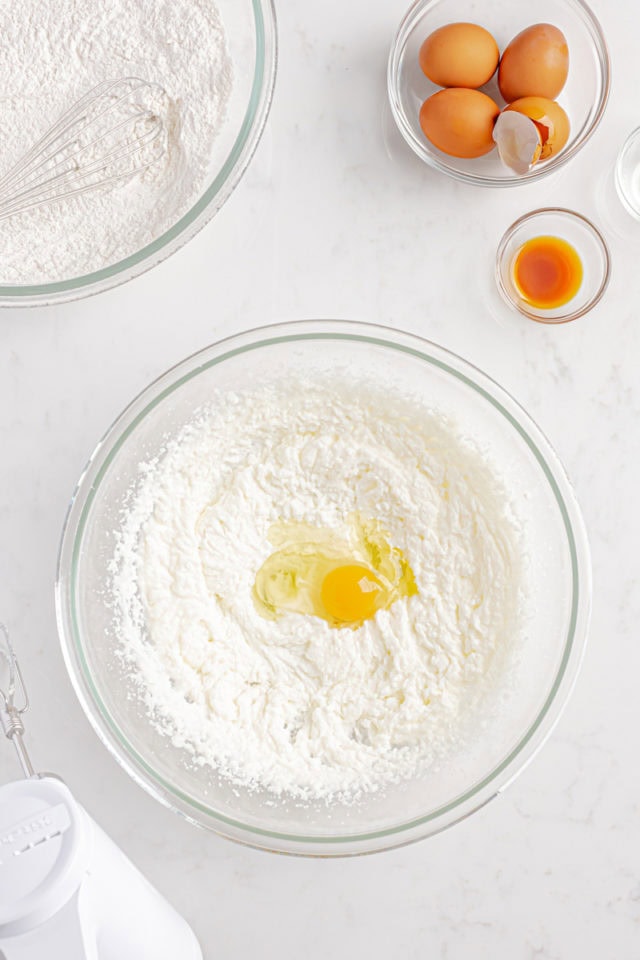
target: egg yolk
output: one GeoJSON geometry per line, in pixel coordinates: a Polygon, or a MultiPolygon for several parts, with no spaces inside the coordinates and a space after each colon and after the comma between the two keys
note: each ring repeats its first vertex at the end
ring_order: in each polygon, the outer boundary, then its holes
{"type": "Polygon", "coordinates": [[[370,618],[375,614],[378,602],[383,586],[376,576],[364,566],[351,564],[337,567],[324,577],[321,587],[321,600],[326,612],[331,619],[344,623],[355,623],[370,618]]]}

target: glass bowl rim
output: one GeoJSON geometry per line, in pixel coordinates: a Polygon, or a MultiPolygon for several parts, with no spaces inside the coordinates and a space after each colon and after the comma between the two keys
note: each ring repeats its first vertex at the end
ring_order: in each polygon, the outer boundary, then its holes
{"type": "Polygon", "coordinates": [[[158,237],[123,259],[88,273],[63,280],[28,284],[0,284],[0,307],[32,307],[72,301],[95,295],[132,280],[156,266],[183,247],[209,222],[227,201],[243,177],[262,137],[273,99],[278,60],[277,22],[274,0],[249,0],[253,11],[255,30],[255,66],[249,99],[239,131],[221,168],[188,211],[158,237]]]}
{"type": "Polygon", "coordinates": [[[497,248],[495,264],[495,277],[499,292],[507,304],[518,313],[532,320],[547,325],[555,325],[570,322],[583,316],[599,303],[607,289],[611,275],[611,254],[607,243],[602,233],[594,223],[584,215],[568,208],[558,207],[543,207],[522,215],[509,226],[503,235],[497,248]],[[604,263],[603,276],[595,293],[582,307],[567,314],[563,314],[556,318],[541,316],[528,309],[526,304],[515,301],[503,282],[501,267],[508,245],[517,231],[526,223],[543,215],[552,215],[576,221],[592,235],[602,254],[604,263]]]}
{"type": "Polygon", "coordinates": [[[566,473],[548,440],[523,407],[490,377],[465,359],[423,338],[387,326],[343,320],[304,320],[268,325],[235,334],[194,353],[165,372],[137,395],[114,421],[96,446],[79,478],[66,515],[59,550],[55,586],[56,617],[63,656],[74,690],[92,727],[117,762],[152,796],[191,822],[248,845],[275,852],[317,856],[349,856],[392,848],[435,834],[470,815],[504,790],[531,760],[553,729],[571,693],[586,645],[591,599],[591,571],[588,541],[581,513],[566,473]],[[121,447],[145,415],[188,380],[236,355],[265,347],[303,340],[325,340],[359,342],[396,350],[431,364],[470,387],[502,414],[531,451],[547,480],[558,505],[569,547],[572,581],[572,602],[569,628],[557,674],[539,713],[513,749],[493,770],[455,799],[424,816],[388,828],[339,836],[301,835],[257,827],[211,810],[163,779],[128,742],[102,702],[87,663],[77,622],[75,587],[79,567],[78,559],[88,515],[103,477],[121,447]]]}
{"type": "Polygon", "coordinates": [[[438,155],[428,150],[415,136],[406,118],[399,93],[400,59],[418,14],[447,0],[414,0],[401,21],[391,46],[387,68],[387,91],[393,117],[404,140],[418,157],[429,166],[459,181],[479,186],[494,187],[513,187],[534,182],[558,170],[578,153],[598,127],[607,105],[611,84],[611,63],[607,45],[599,20],[584,0],[562,0],[562,2],[573,8],[588,30],[596,53],[601,76],[601,92],[596,111],[589,125],[569,147],[545,163],[535,167],[525,174],[510,178],[476,174],[456,169],[438,155]]]}
{"type": "Polygon", "coordinates": [[[616,160],[615,169],[615,184],[618,196],[625,209],[636,221],[640,219],[640,207],[634,205],[628,195],[627,191],[623,185],[623,178],[622,169],[628,153],[640,140],[640,126],[632,129],[625,139],[619,150],[616,160]]]}

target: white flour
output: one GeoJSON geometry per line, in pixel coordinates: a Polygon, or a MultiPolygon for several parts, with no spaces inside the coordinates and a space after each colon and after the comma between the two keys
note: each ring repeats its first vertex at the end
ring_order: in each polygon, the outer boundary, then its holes
{"type": "Polygon", "coordinates": [[[161,161],[130,181],[0,221],[0,283],[44,282],[81,275],[122,259],[158,237],[188,210],[207,182],[207,169],[213,140],[224,119],[233,77],[223,28],[213,0],[0,0],[0,104],[2,111],[0,176],[32,146],[58,116],[99,82],[133,75],[163,86],[171,103],[166,115],[170,147],[161,161]]]}
{"type": "Polygon", "coordinates": [[[520,573],[518,533],[505,511],[502,486],[481,455],[442,418],[361,386],[341,383],[315,388],[292,381],[242,394],[221,394],[172,442],[159,460],[144,466],[139,484],[125,515],[112,568],[112,586],[124,650],[154,720],[175,742],[237,783],[306,798],[354,795],[411,776],[460,739],[465,715],[487,689],[518,624],[520,573]],[[335,629],[316,617],[289,613],[277,621],[266,620],[255,610],[251,592],[256,572],[272,550],[267,534],[271,524],[284,518],[343,531],[346,517],[355,511],[383,522],[392,544],[403,550],[415,574],[419,595],[401,599],[357,629],[335,629]]]}

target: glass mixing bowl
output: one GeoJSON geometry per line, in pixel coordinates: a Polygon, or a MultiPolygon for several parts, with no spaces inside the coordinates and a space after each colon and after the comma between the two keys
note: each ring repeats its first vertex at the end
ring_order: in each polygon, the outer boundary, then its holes
{"type": "MultiPolygon", "coordinates": [[[[549,174],[565,164],[579,151],[593,133],[603,114],[609,94],[610,78],[609,56],[600,25],[588,6],[580,0],[536,0],[535,4],[505,0],[485,0],[479,5],[473,0],[418,0],[410,8],[401,23],[392,46],[388,66],[388,93],[392,111],[401,134],[416,154],[430,166],[456,179],[479,185],[499,187],[531,182],[549,174]],[[418,122],[421,103],[440,88],[427,79],[420,67],[418,58],[420,47],[429,34],[445,24],[458,21],[477,22],[492,33],[502,53],[507,45],[520,31],[533,24],[547,22],[555,25],[563,31],[568,43],[570,59],[568,80],[558,99],[568,114],[571,128],[570,140],[561,152],[522,175],[512,172],[501,163],[495,150],[477,159],[459,159],[441,152],[426,139],[418,122]]],[[[495,75],[482,90],[503,106],[495,75]]]]}
{"type": "Polygon", "coordinates": [[[599,230],[585,217],[573,211],[560,208],[543,208],[522,216],[510,226],[503,236],[497,249],[495,274],[498,290],[509,306],[530,319],[543,323],[565,323],[582,317],[600,301],[606,290],[610,278],[611,260],[607,244],[599,230]],[[522,296],[514,276],[514,262],[520,249],[528,241],[539,236],[552,236],[561,238],[571,244],[578,254],[583,268],[583,279],[579,290],[569,302],[558,307],[544,309],[532,305],[522,296]]]}
{"type": "Polygon", "coordinates": [[[164,260],[191,239],[221,208],[241,179],[260,140],[270,108],[275,80],[277,53],[276,23],[273,0],[216,0],[216,6],[224,24],[229,51],[234,67],[234,80],[225,122],[212,146],[209,162],[208,185],[195,204],[164,233],[130,256],[83,276],[70,277],[61,281],[14,285],[3,285],[0,264],[0,306],[32,306],[72,300],[98,293],[132,279],[164,260]]]}
{"type": "Polygon", "coordinates": [[[522,408],[486,375],[453,354],[422,339],[383,327],[336,321],[304,322],[271,326],[236,336],[207,348],[165,373],[132,402],[96,447],[74,493],[62,538],[56,589],[57,615],[65,660],[78,697],[100,738],[133,778],[159,800],[192,821],[228,837],[274,851],[321,856],[374,852],[433,834],[472,813],[505,788],[538,749],[556,721],[574,682],[585,643],[591,592],[587,539],[573,493],[555,452],[522,408]],[[194,768],[188,753],[174,746],[151,725],[126,668],[115,654],[118,638],[105,586],[121,512],[140,463],[154,456],[216,389],[231,390],[273,381],[294,370],[300,377],[322,377],[338,367],[385,390],[407,392],[454,419],[462,433],[487,452],[501,475],[523,527],[528,557],[528,616],[511,683],[495,713],[484,718],[482,738],[461,745],[434,772],[377,792],[354,804],[303,803],[239,789],[207,767],[194,768]]]}

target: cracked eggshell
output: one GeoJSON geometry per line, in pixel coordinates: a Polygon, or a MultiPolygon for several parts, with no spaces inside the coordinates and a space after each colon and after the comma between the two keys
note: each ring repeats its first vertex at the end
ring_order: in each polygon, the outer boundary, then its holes
{"type": "Polygon", "coordinates": [[[542,150],[542,140],[539,130],[533,121],[523,114],[517,112],[504,110],[498,117],[494,127],[493,137],[496,144],[501,161],[510,169],[519,174],[527,173],[540,158],[542,150]]]}
{"type": "Polygon", "coordinates": [[[533,121],[540,134],[542,146],[539,160],[543,161],[558,154],[564,147],[569,139],[570,127],[568,116],[560,105],[554,101],[540,96],[522,97],[508,105],[503,112],[516,111],[533,121]]]}

